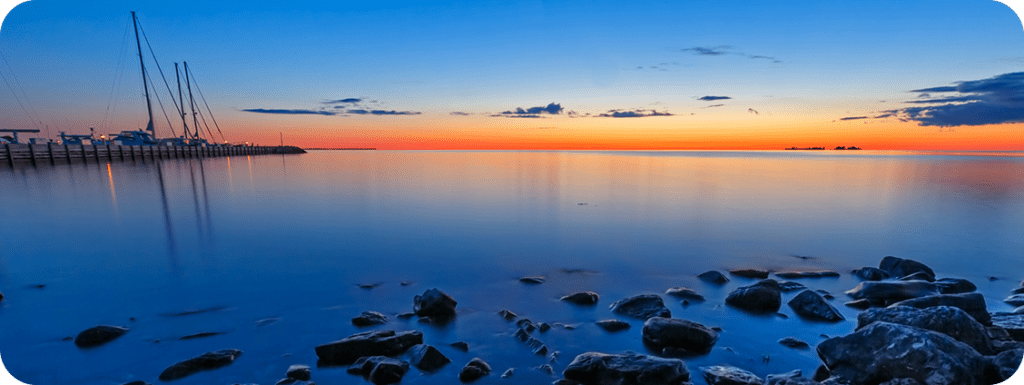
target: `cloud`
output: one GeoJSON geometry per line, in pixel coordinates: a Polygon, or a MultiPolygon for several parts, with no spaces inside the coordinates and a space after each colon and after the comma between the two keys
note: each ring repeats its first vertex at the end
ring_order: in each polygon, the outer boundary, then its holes
{"type": "Polygon", "coordinates": [[[845,117],[838,119],[842,121],[853,120],[866,119],[869,117],[865,116],[856,116],[854,117],[845,117]]]}
{"type": "Polygon", "coordinates": [[[673,116],[673,114],[666,112],[658,112],[655,110],[635,109],[633,110],[610,110],[606,113],[597,115],[599,117],[626,118],[653,117],[656,116],[673,116]]]}
{"type": "Polygon", "coordinates": [[[422,112],[408,111],[398,111],[390,110],[392,111],[382,110],[374,110],[356,109],[346,110],[347,113],[354,114],[364,115],[368,114],[375,115],[418,115],[422,112]]]}
{"type": "Polygon", "coordinates": [[[500,114],[502,115],[523,115],[552,114],[554,115],[559,114],[563,111],[563,107],[559,104],[551,103],[546,106],[531,107],[526,109],[521,108],[517,108],[513,111],[505,111],[500,114]]]}
{"type": "Polygon", "coordinates": [[[909,107],[892,111],[904,119],[916,122],[922,126],[932,126],[949,127],[1024,122],[1024,72],[1013,72],[979,80],[954,82],[955,86],[941,86],[909,91],[917,93],[957,93],[958,95],[932,99],[913,100],[905,103],[916,104],[936,104],[931,106],[909,107]]]}
{"type": "Polygon", "coordinates": [[[751,114],[759,115],[759,113],[758,111],[751,108],[748,108],[748,113],[753,113],[751,114]]]}
{"type": "Polygon", "coordinates": [[[709,105],[702,108],[711,108],[724,106],[726,104],[715,104],[713,105],[709,105]]]}
{"type": "Polygon", "coordinates": [[[347,98],[345,99],[333,100],[325,102],[322,103],[325,104],[345,104],[343,103],[353,104],[361,102],[364,99],[356,98],[347,98]]]}
{"type": "Polygon", "coordinates": [[[763,59],[771,61],[774,63],[780,63],[782,62],[774,57],[763,55],[754,55],[740,52],[732,51],[734,47],[727,45],[722,45],[718,46],[700,46],[681,49],[682,52],[689,52],[699,56],[712,56],[735,55],[743,56],[752,59],[763,59]]]}
{"type": "Polygon", "coordinates": [[[543,116],[534,114],[506,114],[502,113],[504,114],[499,114],[489,115],[492,117],[496,117],[517,118],[544,118],[543,116]]]}
{"type": "Polygon", "coordinates": [[[244,109],[241,111],[249,112],[269,114],[293,114],[291,115],[300,114],[323,115],[329,116],[336,115],[336,112],[328,111],[313,110],[303,109],[267,109],[260,108],[256,109],[244,109]]]}
{"type": "Polygon", "coordinates": [[[455,112],[450,112],[449,115],[458,116],[468,116],[473,114],[471,113],[457,111],[453,111],[455,112]]]}
{"type": "Polygon", "coordinates": [[[731,97],[725,96],[704,96],[696,99],[699,100],[704,101],[708,101],[723,100],[732,99],[731,97]]]}

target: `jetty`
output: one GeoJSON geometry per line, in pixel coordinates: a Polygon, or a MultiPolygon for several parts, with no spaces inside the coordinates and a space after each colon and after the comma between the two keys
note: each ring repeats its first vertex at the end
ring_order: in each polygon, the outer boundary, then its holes
{"type": "Polygon", "coordinates": [[[306,153],[303,149],[291,146],[157,146],[135,145],[70,145],[51,142],[44,144],[4,144],[0,151],[0,161],[13,168],[27,163],[34,166],[41,162],[47,162],[51,164],[92,163],[119,161],[154,161],[164,159],[193,158],[201,158],[279,154],[297,154],[306,153]]]}

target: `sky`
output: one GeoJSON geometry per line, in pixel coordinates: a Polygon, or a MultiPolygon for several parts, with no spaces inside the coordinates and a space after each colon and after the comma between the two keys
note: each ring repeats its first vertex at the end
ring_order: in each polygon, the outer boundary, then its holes
{"type": "Polygon", "coordinates": [[[173,63],[187,62],[195,81],[193,91],[215,141],[297,145],[304,147],[370,147],[383,149],[781,149],[786,147],[849,146],[885,150],[1024,150],[1024,27],[1009,7],[991,0],[933,1],[591,1],[452,2],[238,1],[78,1],[32,0],[14,8],[0,26],[0,128],[41,128],[40,137],[56,138],[59,133],[110,133],[144,127],[148,119],[130,10],[137,12],[154,107],[155,130],[159,137],[182,135],[182,124],[168,88],[178,97],[173,63]]]}

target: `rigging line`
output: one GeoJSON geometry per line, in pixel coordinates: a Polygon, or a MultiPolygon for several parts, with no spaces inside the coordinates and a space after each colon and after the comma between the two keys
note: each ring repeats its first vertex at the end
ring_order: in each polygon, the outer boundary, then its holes
{"type": "Polygon", "coordinates": [[[171,99],[180,114],[183,109],[183,105],[179,108],[177,104],[173,97],[174,94],[169,87],[169,85],[155,56],[155,52],[154,52],[146,35],[144,29],[140,22],[139,27],[140,31],[141,30],[143,38],[147,43],[147,47],[149,48],[151,55],[156,65],[164,83],[168,93],[172,96],[171,99]]]}
{"type": "Polygon", "coordinates": [[[197,90],[207,109],[211,116],[211,119],[214,123],[222,139],[226,142],[224,135],[216,121],[211,109],[206,101],[204,96],[196,81],[193,73],[190,75],[193,81],[196,85],[197,90]]]}
{"type": "MultiPolygon", "coordinates": [[[[166,113],[166,111],[163,106],[162,103],[161,99],[159,98],[158,93],[154,93],[154,96],[156,96],[162,112],[166,119],[173,136],[177,136],[176,135],[174,131],[169,118],[166,113]]],[[[147,72],[146,76],[150,79],[150,83],[152,81],[147,72]]]]}
{"type": "MultiPolygon", "coordinates": [[[[29,100],[28,96],[13,70],[10,66],[7,60],[5,54],[4,56],[0,50],[0,58],[2,58],[7,68],[15,82],[21,91],[23,96],[25,100],[25,103],[29,105],[29,109],[32,110],[32,115],[28,116],[34,121],[34,125],[36,123],[42,124],[38,112],[34,108],[29,100]]],[[[37,130],[39,127],[37,124],[36,126],[37,130]]]]}
{"type": "MultiPolygon", "coordinates": [[[[17,101],[19,105],[25,114],[33,124],[34,127],[39,128],[38,124],[29,113],[25,108],[17,94],[11,86],[7,79],[6,74],[5,76],[1,70],[0,75],[10,91],[17,101]]],[[[13,77],[13,71],[12,74],[13,77]]]]}
{"type": "Polygon", "coordinates": [[[209,139],[215,141],[215,138],[210,129],[209,126],[205,120],[205,117],[203,113],[202,115],[201,109],[198,109],[198,114],[203,124],[206,128],[206,129],[209,134],[209,139]]]}
{"type": "Polygon", "coordinates": [[[126,50],[128,29],[129,24],[126,22],[122,42],[120,54],[118,56],[118,65],[113,82],[112,80],[111,92],[108,98],[108,104],[102,121],[99,127],[106,127],[107,122],[111,111],[111,106],[113,103],[115,92],[115,85],[118,92],[119,90],[121,77],[123,72],[124,56],[126,50]]]}

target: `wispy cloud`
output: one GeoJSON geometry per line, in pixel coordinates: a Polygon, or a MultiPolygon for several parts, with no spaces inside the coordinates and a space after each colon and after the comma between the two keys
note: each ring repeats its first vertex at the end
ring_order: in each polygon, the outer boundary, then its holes
{"type": "Polygon", "coordinates": [[[866,119],[869,117],[865,116],[856,116],[854,117],[845,117],[838,119],[842,121],[853,120],[866,119]]]}
{"type": "Polygon", "coordinates": [[[758,111],[751,108],[748,108],[748,113],[753,113],[751,114],[759,115],[759,113],[758,111]]]}
{"type": "Polygon", "coordinates": [[[606,113],[596,115],[599,117],[622,118],[637,118],[644,117],[667,116],[673,116],[673,114],[666,112],[659,112],[655,110],[637,109],[631,110],[610,110],[606,113]]]}
{"type": "Polygon", "coordinates": [[[352,114],[365,115],[367,114],[372,115],[420,115],[421,112],[412,111],[378,110],[352,109],[351,109],[345,112],[352,114]]]}
{"type": "Polygon", "coordinates": [[[458,116],[468,116],[473,114],[471,113],[464,112],[458,111],[453,111],[455,112],[450,112],[449,115],[458,116]]]}
{"type": "Polygon", "coordinates": [[[724,106],[726,104],[715,104],[713,105],[709,105],[702,108],[711,108],[724,106]]]}
{"type": "Polygon", "coordinates": [[[268,109],[258,108],[256,109],[244,109],[241,111],[250,112],[268,114],[280,114],[299,115],[303,114],[316,115],[322,115],[329,116],[336,115],[336,112],[330,111],[315,110],[301,109],[268,109]]]}
{"type": "Polygon", "coordinates": [[[501,112],[501,115],[527,115],[550,114],[555,115],[559,114],[563,111],[563,107],[559,104],[551,103],[546,106],[540,106],[527,108],[525,109],[520,107],[513,110],[501,112]]]}
{"type": "Polygon", "coordinates": [[[363,101],[363,99],[359,98],[347,98],[343,99],[334,100],[323,102],[323,104],[352,104],[359,103],[363,101]]]}
{"type": "Polygon", "coordinates": [[[704,96],[696,99],[699,100],[704,101],[708,101],[723,100],[732,99],[731,97],[727,96],[704,96]]]}
{"type": "Polygon", "coordinates": [[[750,59],[763,59],[768,60],[774,63],[781,63],[781,61],[774,57],[763,55],[756,55],[735,51],[733,46],[727,45],[720,45],[718,46],[700,46],[681,49],[680,52],[686,52],[701,56],[714,56],[737,55],[746,57],[750,59]]]}

